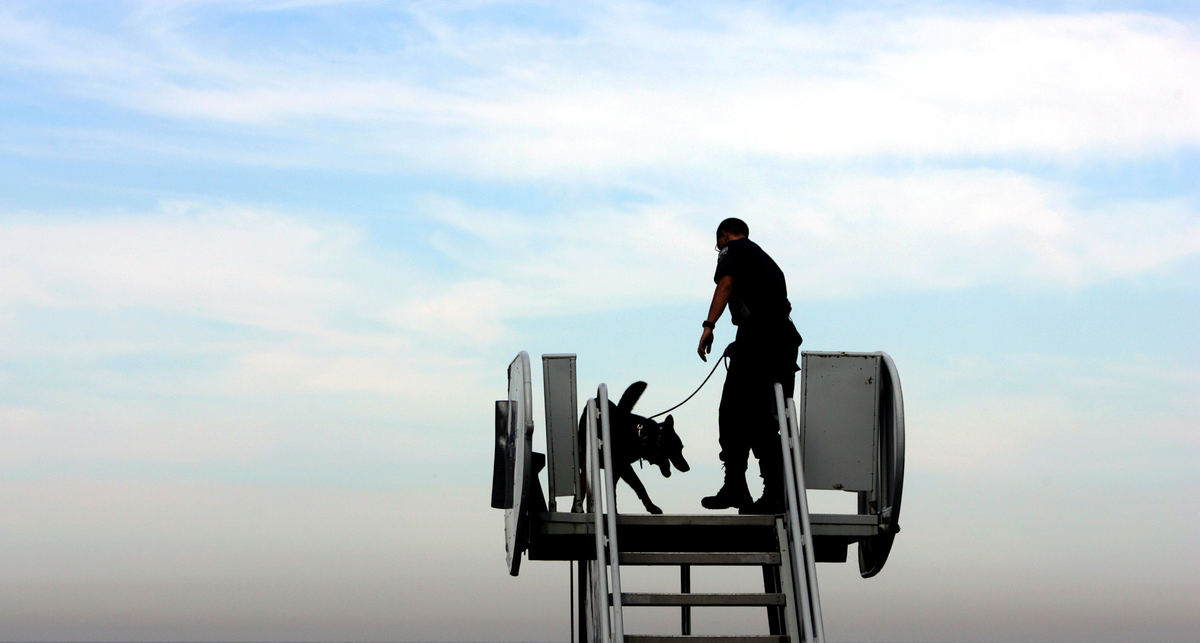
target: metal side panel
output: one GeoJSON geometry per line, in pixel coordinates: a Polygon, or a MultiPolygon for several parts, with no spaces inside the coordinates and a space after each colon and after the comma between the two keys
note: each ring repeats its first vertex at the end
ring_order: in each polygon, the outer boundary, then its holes
{"type": "Polygon", "coordinates": [[[805,351],[803,355],[802,392],[804,470],[808,489],[826,489],[869,492],[876,491],[877,425],[880,358],[877,353],[834,353],[805,351]]]}
{"type": "Polygon", "coordinates": [[[558,496],[575,496],[579,473],[578,454],[578,416],[576,369],[576,354],[542,354],[545,403],[548,471],[548,503],[553,511],[558,496]]]}

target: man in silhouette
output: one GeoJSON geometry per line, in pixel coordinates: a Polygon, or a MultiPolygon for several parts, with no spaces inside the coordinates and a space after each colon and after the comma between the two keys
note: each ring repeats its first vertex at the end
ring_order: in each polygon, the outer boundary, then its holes
{"type": "Polygon", "coordinates": [[[716,233],[716,245],[719,255],[714,279],[716,287],[698,346],[698,354],[705,362],[712,346],[715,324],[728,306],[737,331],[735,341],[727,350],[730,360],[719,409],[719,440],[724,471],[724,484],[716,494],[702,499],[700,504],[709,509],[739,508],[739,514],[784,512],[783,464],[773,386],[777,382],[782,384],[786,398],[793,395],[798,349],[802,340],[789,316],[791,309],[783,273],[769,255],[750,239],[748,225],[740,219],[728,218],[721,222],[716,233]],[[752,501],[744,476],[750,451],[758,458],[764,491],[760,500],[752,501]]]}

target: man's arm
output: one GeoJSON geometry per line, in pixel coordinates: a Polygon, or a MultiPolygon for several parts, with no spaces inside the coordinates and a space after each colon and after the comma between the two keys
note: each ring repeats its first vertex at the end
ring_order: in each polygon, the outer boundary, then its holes
{"type": "MultiPolygon", "coordinates": [[[[725,275],[717,282],[706,321],[715,324],[726,308],[733,286],[733,276],[725,275]]],[[[698,353],[702,361],[707,361],[706,354],[711,352],[713,340],[713,328],[704,327],[698,348],[698,353]]]]}

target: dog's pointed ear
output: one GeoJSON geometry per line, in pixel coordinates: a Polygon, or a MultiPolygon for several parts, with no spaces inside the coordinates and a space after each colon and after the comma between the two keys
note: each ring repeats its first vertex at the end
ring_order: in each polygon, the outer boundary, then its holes
{"type": "Polygon", "coordinates": [[[664,421],[661,424],[665,427],[673,429],[674,423],[673,419],[673,415],[668,415],[664,421]]]}
{"type": "Polygon", "coordinates": [[[637,381],[630,385],[623,393],[617,405],[620,410],[631,413],[633,408],[647,387],[647,383],[643,381],[637,381]]]}

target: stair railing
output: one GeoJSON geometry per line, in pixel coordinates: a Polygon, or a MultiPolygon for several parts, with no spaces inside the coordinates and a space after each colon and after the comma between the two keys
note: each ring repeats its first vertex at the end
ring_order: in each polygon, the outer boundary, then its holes
{"type": "Polygon", "coordinates": [[[803,470],[803,461],[800,449],[800,438],[794,402],[790,399],[785,400],[781,384],[776,383],[774,389],[782,452],[785,493],[787,505],[787,523],[791,548],[792,577],[798,589],[798,617],[802,623],[805,641],[821,643],[825,641],[815,563],[815,556],[803,470]]]}
{"type": "Polygon", "coordinates": [[[599,467],[598,428],[597,406],[594,398],[587,401],[585,419],[587,447],[586,454],[586,463],[589,473],[586,509],[593,517],[593,531],[595,539],[595,559],[589,562],[588,569],[590,575],[591,593],[590,602],[591,639],[592,643],[608,643],[610,639],[610,621],[607,606],[601,600],[608,595],[608,579],[605,570],[605,543],[602,513],[599,509],[602,501],[598,494],[601,488],[599,467]]]}
{"type": "Polygon", "coordinates": [[[586,421],[591,488],[588,494],[588,510],[593,514],[596,554],[593,588],[593,614],[599,621],[602,643],[624,643],[622,601],[617,530],[617,509],[611,449],[611,428],[607,385],[600,384],[597,391],[597,397],[588,400],[586,421]],[[611,594],[611,612],[607,600],[611,594]],[[601,483],[601,467],[605,472],[601,483]]]}

